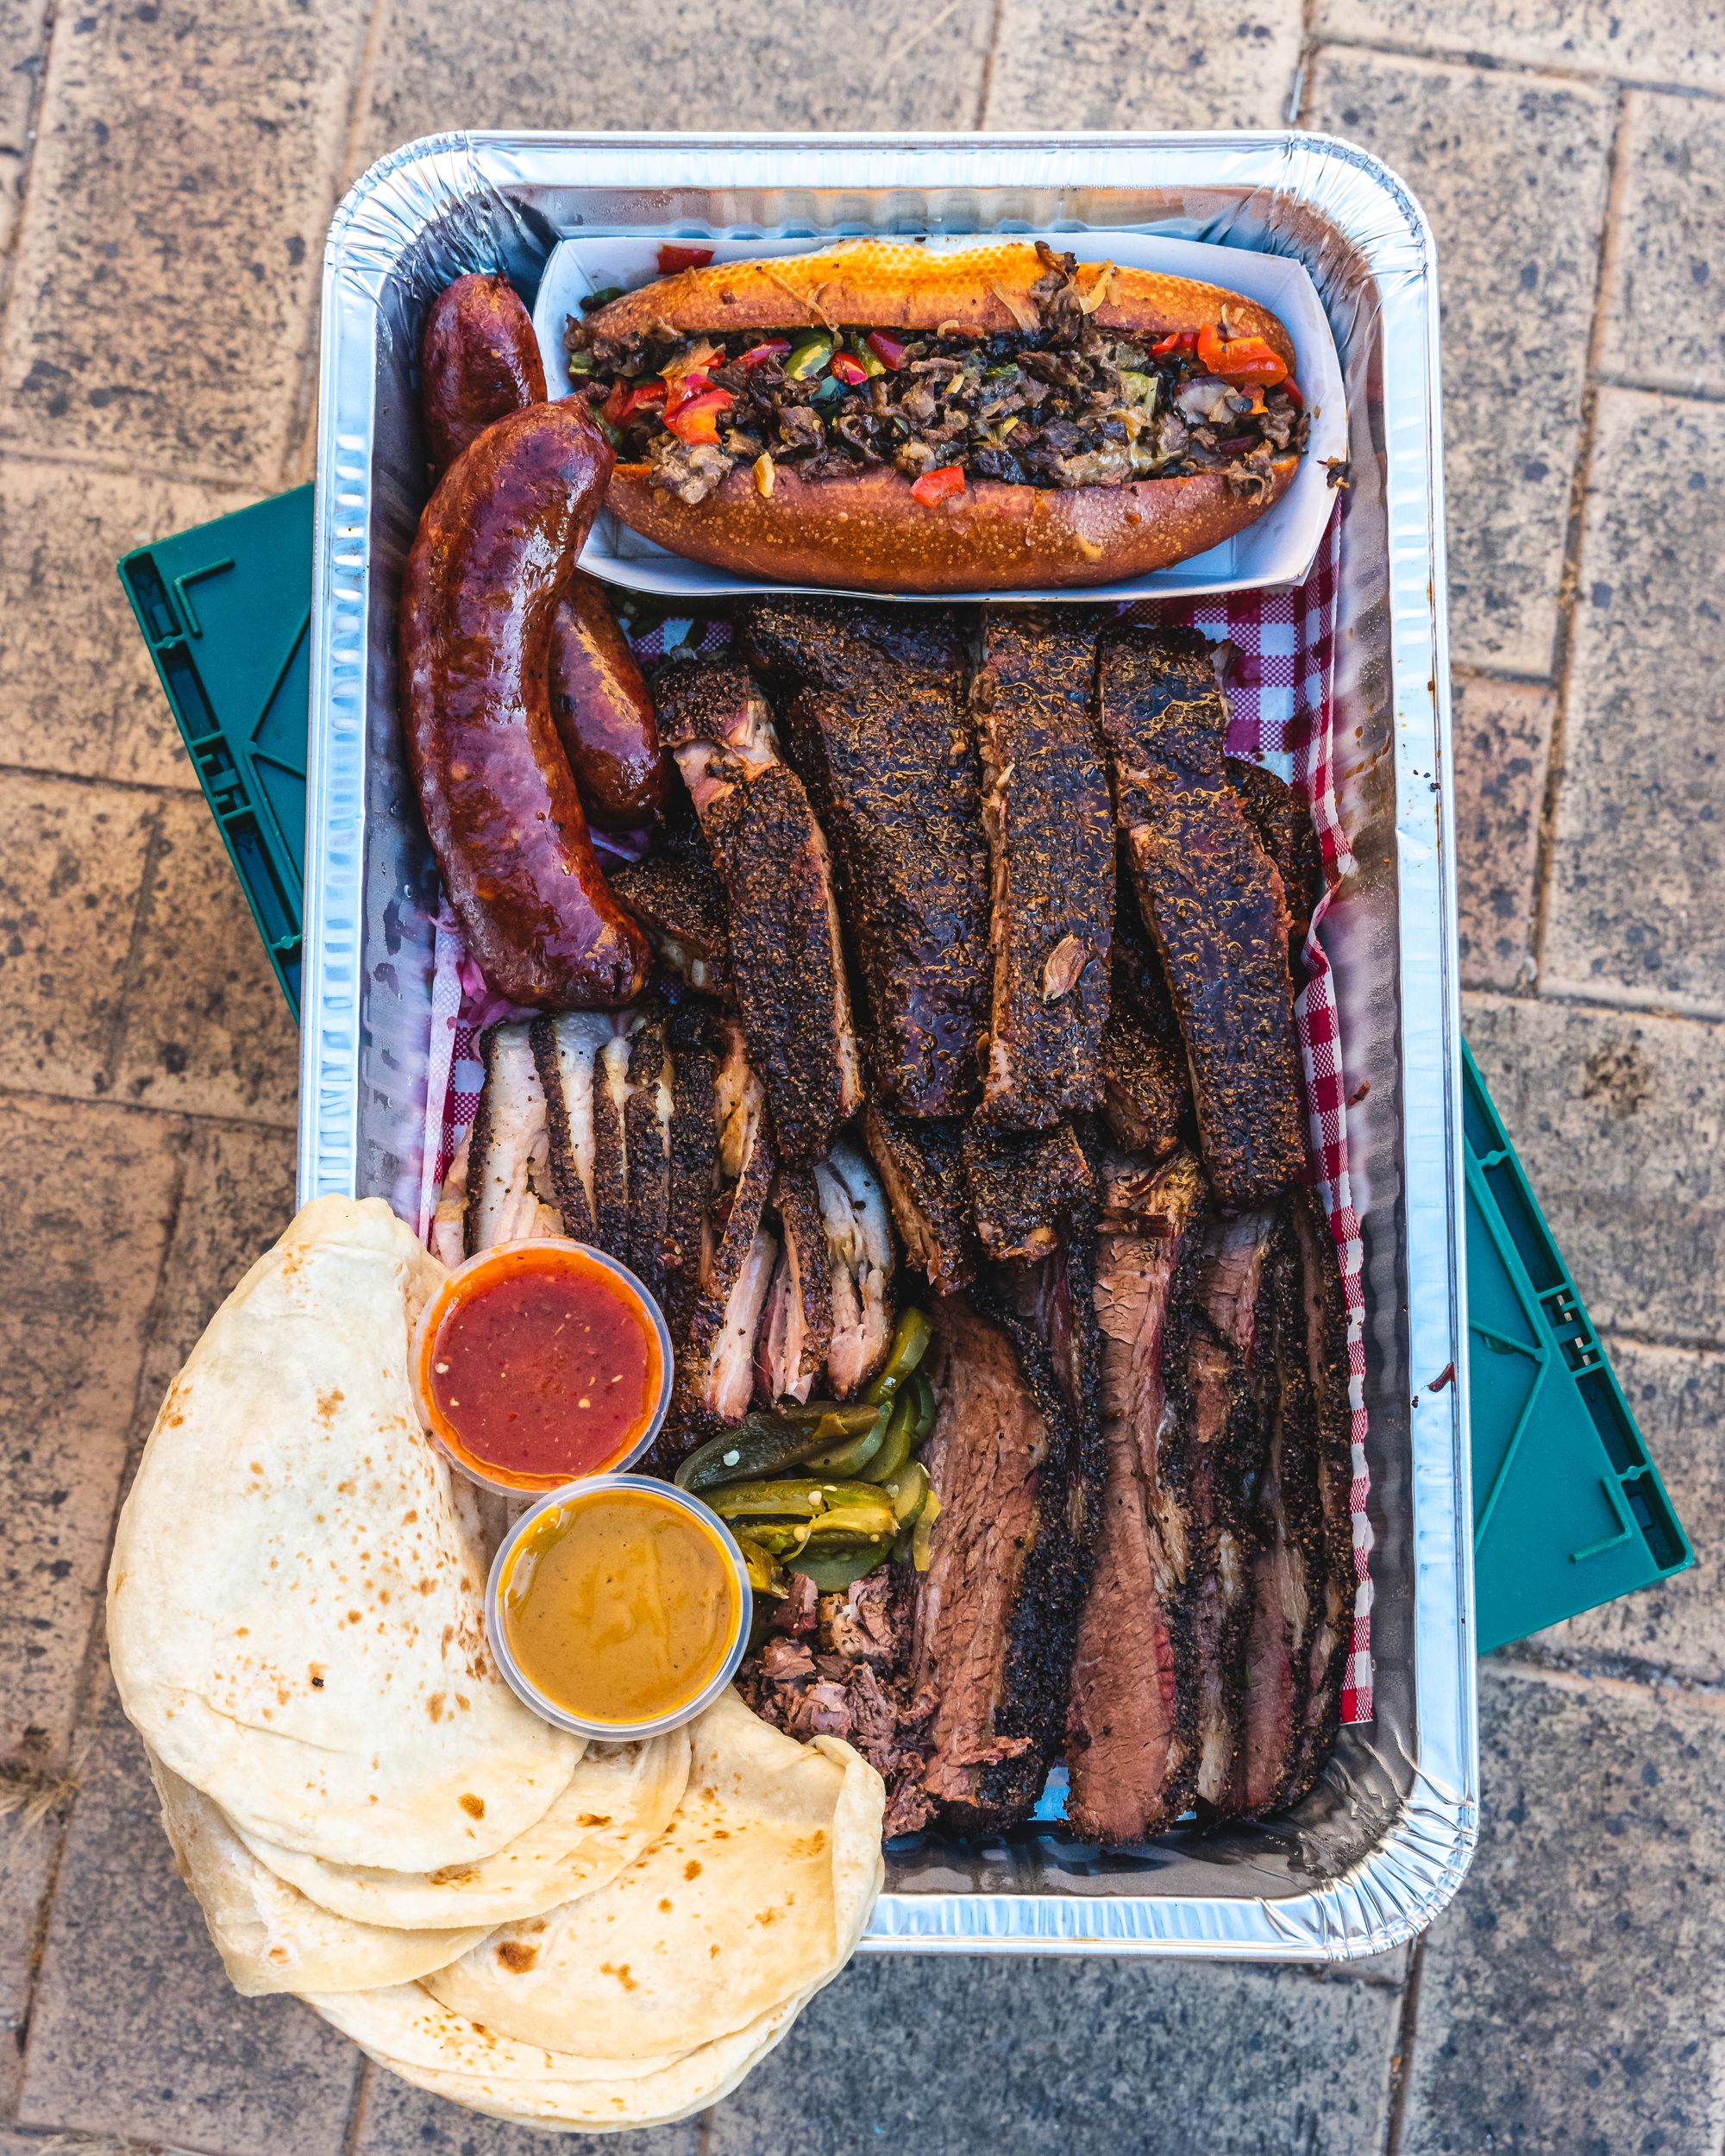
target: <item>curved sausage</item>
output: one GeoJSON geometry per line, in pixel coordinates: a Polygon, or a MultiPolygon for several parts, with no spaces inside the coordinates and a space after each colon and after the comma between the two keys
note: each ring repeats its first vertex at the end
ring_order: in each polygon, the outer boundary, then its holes
{"type": "Polygon", "coordinates": [[[546,400],[548,385],[530,314],[505,277],[475,273],[459,278],[438,296],[427,316],[421,342],[421,399],[428,453],[434,479],[442,474],[479,434],[506,414],[546,400]]]}
{"type": "Polygon", "coordinates": [[[668,798],[667,761],[660,743],[652,700],[630,645],[611,611],[603,584],[580,572],[574,576],[555,611],[551,636],[549,682],[552,714],[590,820],[603,830],[618,830],[661,823],[668,798]]]}
{"type": "Polygon", "coordinates": [[[552,616],[610,479],[613,454],[578,400],[520,410],[490,426],[445,474],[425,511],[406,565],[399,623],[405,719],[411,759],[432,849],[472,952],[493,989],[521,1004],[549,1008],[618,1006],[644,987],[652,962],[644,933],[611,895],[593,850],[579,796],[551,717],[546,673],[552,616]]]}

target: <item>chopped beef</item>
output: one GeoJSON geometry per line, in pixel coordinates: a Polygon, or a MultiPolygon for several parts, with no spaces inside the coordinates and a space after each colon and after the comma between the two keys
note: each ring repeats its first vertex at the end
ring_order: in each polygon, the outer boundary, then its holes
{"type": "Polygon", "coordinates": [[[959,617],[947,611],[801,598],[756,602],[743,622],[743,639],[752,659],[782,696],[787,747],[833,847],[843,911],[869,1026],[869,1055],[875,1093],[915,1117],[966,1112],[978,1091],[977,1044],[986,1025],[990,980],[988,869],[975,755],[964,711],[966,636],[959,617]]]}
{"type": "Polygon", "coordinates": [[[981,1122],[1004,1130],[1047,1129],[1071,1110],[1095,1107],[1102,1100],[1100,1046],[1109,1006],[1115,893],[1115,842],[1107,778],[1092,709],[1097,617],[1088,610],[996,610],[986,617],[984,661],[972,687],[983,774],[982,815],[990,853],[994,974],[981,1122]]]}
{"type": "Polygon", "coordinates": [[[1288,912],[1281,879],[1226,780],[1222,750],[1227,719],[1207,643],[1195,632],[1123,625],[1104,637],[1099,673],[1101,720],[1113,765],[1119,823],[1128,844],[1139,906],[1159,951],[1185,1044],[1204,1162],[1220,1205],[1229,1211],[1264,1205],[1302,1173],[1306,1159],[1300,1066],[1293,1022],[1288,912]]]}

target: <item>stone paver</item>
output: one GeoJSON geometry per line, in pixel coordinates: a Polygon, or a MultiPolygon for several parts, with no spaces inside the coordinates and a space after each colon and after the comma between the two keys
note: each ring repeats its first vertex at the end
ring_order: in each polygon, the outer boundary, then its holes
{"type": "MultiPolygon", "coordinates": [[[[34,1806],[0,1817],[0,2115],[9,2115],[15,2109],[22,2067],[22,2039],[43,1908],[60,1851],[65,1805],[53,1798],[58,1778],[51,1776],[41,1781],[9,1789],[5,1796],[34,1806]]],[[[0,2131],[0,2156],[5,2156],[4,2134],[0,2131]]]]}
{"type": "Polygon", "coordinates": [[[1557,802],[1543,984],[1552,993],[1597,993],[1725,1014],[1725,771],[1718,750],[1725,715],[1725,680],[1718,664],[1725,558],[1725,408],[1610,389],[1602,393],[1585,507],[1561,786],[1557,802]]]}
{"type": "Polygon", "coordinates": [[[543,2133],[483,2116],[411,2086],[375,2065],[369,2068],[350,2156],[400,2156],[411,2149],[423,2156],[543,2156],[548,2147],[574,2156],[605,2156],[621,2147],[631,2156],[699,2156],[702,2122],[698,2117],[668,2127],[631,2131],[624,2140],[613,2134],[559,2134],[553,2141],[543,2133]]]}
{"type": "Polygon", "coordinates": [[[1725,1357],[1628,1342],[1607,1343],[1621,1385],[1662,1476],[1668,1495],[1696,1549],[1697,1564],[1688,1571],[1537,1634],[1538,1644],[1569,1656],[1605,1655],[1649,1663],[1690,1678],[1716,1683],[1725,1678],[1725,1594],[1722,1594],[1717,1522],[1725,1516],[1725,1357]]]}
{"type": "Polygon", "coordinates": [[[16,152],[24,149],[30,107],[41,69],[48,11],[47,0],[0,0],[0,147],[16,152]]]}
{"type": "Polygon", "coordinates": [[[314,314],[323,235],[331,211],[364,16],[361,0],[224,0],[219,9],[185,0],[147,5],[59,10],[0,359],[0,437],[41,452],[191,477],[276,485],[293,423],[314,314]]]}
{"type": "Polygon", "coordinates": [[[1568,503],[1580,437],[1582,395],[1614,118],[1610,95],[1589,86],[1327,48],[1312,63],[1303,110],[1304,124],[1346,137],[1375,152],[1406,180],[1430,217],[1437,237],[1444,321],[1443,353],[1452,655],[1460,664],[1542,676],[1552,667],[1568,503]]]}
{"type": "Polygon", "coordinates": [[[1463,980],[1471,985],[1504,987],[1520,987],[1531,975],[1537,902],[1535,882],[1540,824],[1556,699],[1551,689],[1475,677],[1454,683],[1452,703],[1453,753],[1458,891],[1458,937],[1463,980]]]}
{"type": "Polygon", "coordinates": [[[1195,1964],[971,1959],[925,1962],[914,1956],[862,1957],[811,2003],[782,2045],[712,2113],[707,2156],[850,2156],[862,2150],[912,2148],[936,2156],[993,2149],[1019,2156],[1116,2148],[1138,2156],[1259,2156],[1269,2150],[1377,2156],[1384,2131],[1397,1994],[1377,1984],[1313,1983],[1304,1976],[1195,1964]]]}
{"type": "Polygon", "coordinates": [[[696,10],[631,14],[580,0],[555,8],[493,11],[478,38],[467,0],[379,0],[392,8],[385,34],[374,41],[375,70],[357,166],[423,134],[456,127],[724,129],[965,129],[976,124],[990,20],[989,0],[930,6],[919,0],[882,0],[862,18],[842,0],[802,0],[801,5],[764,7],[747,0],[717,0],[696,10]]]}
{"type": "Polygon", "coordinates": [[[175,1871],[141,1747],[105,1681],[95,1745],[69,1826],[30,2022],[19,2113],[20,2122],[155,2140],[220,2156],[329,2156],[342,2146],[361,2054],[295,2000],[242,1998],[231,1990],[196,1904],[175,1871]]]}
{"type": "Polygon", "coordinates": [[[8,627],[0,646],[0,706],[17,714],[0,760],[40,770],[190,789],[198,782],[114,567],[119,557],[137,545],[245,505],[246,494],[8,459],[0,462],[0,603],[8,627]]]}
{"type": "Polygon", "coordinates": [[[1482,1774],[1485,1796],[1481,1842],[1461,1897],[1432,1927],[1424,1954],[1401,2156],[1482,2156],[1484,2151],[1562,2152],[1564,2156],[1712,2156],[1725,2119],[1725,1968],[1710,1916],[1725,1852],[1725,1717],[1717,1697],[1669,1698],[1622,1686],[1582,1687],[1487,1664],[1482,1672],[1482,1774]]]}
{"type": "Polygon", "coordinates": [[[1717,0],[1317,0],[1315,28],[1364,43],[1408,46],[1585,73],[1650,79],[1695,89],[1725,90],[1725,9],[1717,0]]]}
{"type": "Polygon", "coordinates": [[[104,1088],[118,1016],[140,886],[161,808],[150,794],[0,773],[0,1085],[88,1095],[104,1088]]]}
{"type": "Polygon", "coordinates": [[[1680,389],[1725,389],[1725,136],[1717,106],[1692,99],[1636,92],[1627,98],[1620,154],[1620,199],[1602,351],[1603,366],[1636,381],[1680,389]]]}
{"type": "Polygon", "coordinates": [[[97,1605],[156,1284],[178,1183],[175,1132],[165,1119],[66,1103],[5,1100],[10,1161],[6,1233],[0,1239],[0,1419],[9,1435],[0,1451],[0,1515],[5,1521],[4,1554],[0,1558],[0,1758],[33,1772],[57,1772],[64,1761],[78,1683],[97,1605]]]}
{"type": "Polygon", "coordinates": [[[175,796],[164,800],[156,868],[139,926],[135,969],[113,1081],[116,1097],[130,1101],[285,1125],[294,1123],[298,1089],[298,1035],[234,874],[202,798],[175,796]]]}
{"type": "Polygon", "coordinates": [[[992,128],[1171,128],[1283,126],[1300,54],[1302,25],[1298,0],[1257,0],[1256,5],[1205,0],[1195,6],[1175,0],[1072,0],[1052,9],[1039,0],[1003,0],[984,124],[992,128]]]}
{"type": "Polygon", "coordinates": [[[1725,1344],[1725,1176],[1721,1174],[1721,1138],[1725,1130],[1725,1027],[1689,1020],[1472,993],[1463,1000],[1465,1035],[1595,1322],[1601,1329],[1708,1347],[1725,1344]]]}

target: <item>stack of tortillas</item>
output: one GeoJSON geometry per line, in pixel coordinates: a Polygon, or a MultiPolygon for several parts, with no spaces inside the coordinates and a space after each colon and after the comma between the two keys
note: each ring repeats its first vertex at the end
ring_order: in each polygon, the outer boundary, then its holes
{"type": "Polygon", "coordinates": [[[381,1201],[325,1198],[307,1207],[228,1298],[168,1393],[122,1516],[109,1582],[109,1645],[122,1701],[147,1745],[169,1837],[236,1989],[295,1992],[397,2074],[473,2108],[529,2123],[588,2130],[669,2122],[733,2088],[854,1951],[881,1883],[881,1781],[837,1739],[797,1745],[727,1694],[687,1727],[637,1744],[587,1746],[524,1708],[495,1670],[483,1633],[486,1544],[478,1504],[417,1426],[406,1372],[411,1323],[442,1272],[381,1201]]]}

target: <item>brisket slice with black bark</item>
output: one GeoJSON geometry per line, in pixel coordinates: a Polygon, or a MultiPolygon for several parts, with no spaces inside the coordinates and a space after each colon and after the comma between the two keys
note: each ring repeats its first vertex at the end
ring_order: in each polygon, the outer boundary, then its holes
{"type": "Polygon", "coordinates": [[[666,1287],[669,1209],[670,1144],[674,1105],[673,1085],[664,1025],[660,1016],[648,1015],[629,1044],[624,1119],[627,1188],[625,1262],[662,1304],[666,1287]]]}
{"type": "Polygon", "coordinates": [[[784,1167],[775,1181],[769,1202],[779,1225],[779,1257],[760,1322],[756,1347],[756,1390],[768,1404],[787,1398],[806,1402],[816,1378],[827,1363],[833,1340],[834,1312],[826,1235],[819,1188],[812,1170],[784,1167]]]}
{"type": "Polygon", "coordinates": [[[1197,1674],[1189,1611],[1190,1531],[1185,1453],[1164,1384],[1164,1341],[1184,1329],[1208,1199],[1196,1157],[1182,1151],[1158,1169],[1115,1160],[1104,1171],[1094,1300],[1101,1333],[1101,1395],[1106,1466],[1095,1574],[1079,1629],[1068,1717],[1069,1821],[1076,1833],[1113,1845],[1143,1840],[1168,1828],[1190,1804],[1197,1771],[1197,1674]]]}
{"type": "Polygon", "coordinates": [[[843,913],[869,1026],[868,1054],[874,1092],[914,1117],[959,1114],[973,1106],[978,1088],[977,1045],[987,1023],[991,975],[988,855],[981,819],[979,773],[964,708],[966,655],[960,618],[946,610],[877,606],[817,598],[757,602],[743,622],[743,648],[779,694],[787,748],[833,848],[843,913]]]}
{"type": "Polygon", "coordinates": [[[938,1300],[928,1365],[940,1405],[923,1457],[943,1507],[932,1530],[928,1570],[917,1582],[912,1689],[934,1697],[921,1789],[940,1825],[960,1834],[994,1833],[1024,1819],[1033,1807],[1060,1740],[1077,1617],[1088,1574],[1099,1463],[1059,1382],[1053,1358],[1026,1321],[1002,1307],[985,1314],[969,1294],[938,1300]]]}
{"type": "Polygon", "coordinates": [[[1119,892],[1113,967],[1111,1009],[1102,1037],[1101,1066],[1107,1119],[1116,1140],[1126,1151],[1157,1161],[1176,1148],[1190,1106],[1190,1088],[1184,1050],[1160,961],[1144,929],[1127,869],[1119,892]]]}
{"type": "Polygon", "coordinates": [[[758,688],[744,667],[724,661],[689,659],[662,667],[654,682],[661,736],[674,754],[726,892],[732,982],[750,1056],[772,1106],[775,1140],[784,1159],[804,1164],[819,1155],[862,1103],[862,1087],[829,856],[801,780],[781,760],[772,722],[758,688]]]}
{"type": "Polygon", "coordinates": [[[1070,1111],[1095,1107],[1102,1099],[1100,1044],[1108,1011],[1115,896],[1114,840],[1107,780],[1093,712],[1096,617],[998,608],[985,616],[983,663],[972,686],[972,701],[983,774],[982,814],[990,854],[993,980],[981,1122],[998,1130],[1046,1129],[1070,1111]]]}
{"type": "Polygon", "coordinates": [[[1223,749],[1227,719],[1206,643],[1195,632],[1123,625],[1103,637],[1099,671],[1100,718],[1113,766],[1119,824],[1127,842],[1141,909],[1160,952],[1186,1048],[1203,1156],[1220,1204],[1229,1212],[1267,1204],[1301,1173],[1306,1158],[1288,953],[1289,915],[1281,878],[1226,777],[1223,749]]]}
{"type": "Polygon", "coordinates": [[[614,895],[643,924],[665,969],[694,990],[720,998],[729,993],[729,929],[724,895],[706,845],[697,829],[681,843],[644,859],[609,868],[607,874],[614,895]]]}
{"type": "Polygon", "coordinates": [[[719,1061],[706,1013],[696,1008],[671,1013],[667,1028],[671,1062],[671,1116],[662,1302],[675,1357],[681,1357],[699,1295],[704,1244],[707,1232],[707,1207],[717,1186],[718,1138],[715,1094],[719,1061]]]}
{"type": "Polygon", "coordinates": [[[1321,851],[1308,807],[1287,783],[1269,769],[1231,756],[1224,760],[1227,777],[1260,841],[1282,877],[1289,918],[1290,966],[1296,981],[1303,977],[1298,958],[1325,883],[1321,851]]]}
{"type": "Polygon", "coordinates": [[[1321,1579],[1310,1589],[1314,1613],[1307,1658],[1305,1695],[1295,1766],[1283,1801],[1291,1801],[1314,1783],[1335,1742],[1353,1621],[1358,1578],[1352,1539],[1352,1495],[1353,1478],[1346,1306],[1337,1250],[1324,1209],[1312,1191],[1295,1191],[1289,1206],[1295,1236],[1315,1444],[1317,1496],[1321,1521],[1321,1579]]]}
{"type": "Polygon", "coordinates": [[[974,1279],[979,1256],[962,1149],[962,1126],[952,1119],[908,1118],[872,1100],[865,1112],[862,1128],[869,1151],[881,1180],[909,1262],[920,1269],[937,1294],[953,1293],[974,1279]]]}
{"type": "Polygon", "coordinates": [[[973,1124],[963,1134],[961,1148],[972,1214],[984,1255],[995,1263],[1039,1258],[1056,1247],[1063,1225],[1092,1200],[1094,1179],[1088,1161],[1071,1122],[1063,1119],[1049,1130],[1020,1134],[978,1131],[973,1124]]]}

